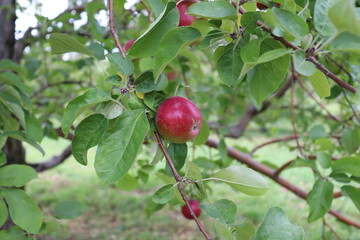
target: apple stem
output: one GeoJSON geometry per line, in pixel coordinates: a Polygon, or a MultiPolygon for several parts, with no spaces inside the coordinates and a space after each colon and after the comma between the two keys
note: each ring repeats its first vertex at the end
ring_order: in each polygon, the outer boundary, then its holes
{"type": "Polygon", "coordinates": [[[114,10],[113,6],[114,6],[113,0],[109,0],[108,2],[109,12],[109,20],[110,30],[115,41],[117,47],[125,60],[126,56],[126,55],[124,50],[122,46],[119,41],[118,36],[115,29],[114,20],[114,10]]]}
{"type": "Polygon", "coordinates": [[[190,213],[194,219],[199,229],[203,234],[207,240],[212,240],[212,237],[207,232],[204,227],[204,226],[195,214],[191,207],[188,199],[185,193],[184,188],[182,184],[183,179],[178,173],[168,153],[167,152],[165,147],[161,139],[160,135],[156,132],[154,132],[158,143],[168,163],[176,181],[178,183],[177,186],[180,193],[190,213]]]}

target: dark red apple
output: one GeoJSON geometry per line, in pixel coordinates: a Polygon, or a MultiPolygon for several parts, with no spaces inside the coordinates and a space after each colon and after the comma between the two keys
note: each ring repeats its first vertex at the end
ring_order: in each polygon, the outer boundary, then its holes
{"type": "Polygon", "coordinates": [[[125,43],[124,48],[125,51],[128,51],[132,46],[135,42],[137,40],[131,39],[133,40],[129,40],[125,43]]]}
{"type": "Polygon", "coordinates": [[[281,4],[279,3],[277,3],[273,6],[279,8],[281,7],[281,4]]]}
{"type": "Polygon", "coordinates": [[[198,108],[189,100],[185,98],[177,96],[167,98],[164,102],[163,101],[156,112],[155,121],[156,126],[161,136],[171,142],[176,143],[184,143],[191,140],[197,136],[201,128],[202,124],[202,116],[198,108]]]}
{"type": "MultiPolygon", "coordinates": [[[[200,202],[196,200],[191,200],[189,201],[191,208],[197,217],[199,217],[201,214],[201,209],[199,208],[200,204],[200,202]]],[[[188,219],[194,219],[190,212],[189,208],[185,205],[183,207],[182,205],[181,211],[184,217],[188,219]]]]}
{"type": "Polygon", "coordinates": [[[188,26],[192,24],[196,19],[196,17],[191,15],[186,14],[186,12],[191,5],[198,2],[198,0],[185,0],[177,4],[177,7],[180,14],[180,19],[178,27],[179,26],[188,26]]]}
{"type": "Polygon", "coordinates": [[[168,81],[175,81],[177,79],[179,72],[175,70],[173,70],[171,71],[166,73],[166,74],[168,81]]]}
{"type": "Polygon", "coordinates": [[[264,10],[268,9],[268,6],[262,3],[257,2],[256,5],[259,10],[264,10]]]}

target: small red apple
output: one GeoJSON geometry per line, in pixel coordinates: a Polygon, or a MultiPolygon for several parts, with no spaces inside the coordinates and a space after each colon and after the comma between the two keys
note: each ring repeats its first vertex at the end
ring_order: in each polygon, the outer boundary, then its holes
{"type": "Polygon", "coordinates": [[[264,10],[268,9],[268,6],[262,3],[257,2],[256,5],[259,10],[264,10]]]}
{"type": "MultiPolygon", "coordinates": [[[[199,208],[200,204],[200,202],[196,200],[190,200],[189,202],[192,209],[196,216],[197,217],[199,217],[201,214],[201,209],[199,208]]],[[[189,208],[185,205],[183,207],[182,205],[181,211],[184,217],[188,219],[194,219],[190,212],[189,208]]]]}
{"type": "Polygon", "coordinates": [[[164,102],[163,101],[156,112],[155,121],[156,126],[161,136],[171,142],[176,143],[184,143],[191,140],[197,136],[201,128],[202,124],[202,116],[198,108],[189,100],[185,98],[177,96],[167,98],[164,102]]]}
{"type": "Polygon", "coordinates": [[[273,6],[279,8],[281,7],[281,4],[279,3],[277,3],[273,6]]]}
{"type": "Polygon", "coordinates": [[[166,73],[166,74],[168,81],[169,81],[171,82],[176,80],[179,74],[179,72],[175,70],[173,70],[171,71],[166,73]]]}
{"type": "Polygon", "coordinates": [[[129,40],[125,43],[124,48],[125,51],[128,51],[132,46],[135,42],[137,40],[132,39],[130,40],[129,40]]]}
{"type": "Polygon", "coordinates": [[[177,4],[177,7],[180,14],[180,19],[178,27],[179,26],[188,26],[192,24],[196,19],[196,17],[191,15],[186,14],[186,12],[191,5],[198,2],[198,0],[185,0],[177,4]]]}

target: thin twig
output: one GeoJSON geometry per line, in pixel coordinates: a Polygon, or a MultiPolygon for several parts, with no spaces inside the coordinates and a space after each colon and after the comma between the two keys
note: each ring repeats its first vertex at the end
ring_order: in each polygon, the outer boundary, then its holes
{"type": "MultiPolygon", "coordinates": [[[[356,89],[352,86],[339,78],[324,66],[320,63],[318,62],[314,56],[310,56],[306,58],[306,60],[311,62],[321,71],[327,76],[331,78],[334,81],[340,86],[354,93],[356,93],[356,89]]],[[[267,32],[276,40],[282,42],[285,46],[294,50],[303,50],[285,39],[284,37],[280,37],[273,34],[271,29],[262,22],[261,21],[257,21],[257,25],[267,32]]],[[[247,12],[241,7],[239,7],[239,14],[243,14],[247,12]]]]}
{"type": "Polygon", "coordinates": [[[251,150],[249,154],[252,155],[259,149],[270,144],[286,141],[291,140],[293,140],[299,137],[298,135],[288,135],[290,136],[286,136],[270,140],[263,143],[255,147],[251,150]]]}
{"type": "Polygon", "coordinates": [[[115,41],[117,47],[125,60],[126,56],[126,55],[124,50],[122,46],[119,41],[118,36],[115,29],[114,21],[113,4],[114,6],[113,0],[108,0],[109,10],[109,18],[110,30],[115,41]]]}
{"type": "Polygon", "coordinates": [[[346,92],[344,90],[343,93],[346,101],[350,107],[353,113],[353,114],[357,120],[358,122],[359,124],[360,122],[360,117],[358,115],[356,110],[351,102],[348,97],[346,92]]]}
{"type": "Polygon", "coordinates": [[[202,224],[193,211],[184,190],[182,183],[183,178],[179,175],[173,164],[171,159],[167,152],[159,134],[156,131],[155,134],[158,144],[160,147],[168,163],[176,181],[178,183],[177,186],[180,193],[191,215],[194,219],[199,229],[203,234],[207,240],[211,240],[212,238],[207,232],[202,224]]]}
{"type": "Polygon", "coordinates": [[[308,94],[319,106],[325,110],[330,118],[336,121],[341,123],[342,121],[331,113],[312,93],[309,89],[307,89],[305,85],[297,74],[294,71],[294,75],[297,81],[300,85],[308,94]]]}
{"type": "Polygon", "coordinates": [[[324,217],[322,218],[323,222],[323,225],[329,228],[329,229],[335,236],[338,240],[342,240],[342,239],[338,234],[333,228],[332,226],[327,223],[324,217]]]}
{"type": "Polygon", "coordinates": [[[295,160],[294,158],[293,160],[291,160],[282,165],[280,168],[276,169],[274,173],[274,177],[278,177],[282,171],[283,171],[292,164],[295,160]]]}

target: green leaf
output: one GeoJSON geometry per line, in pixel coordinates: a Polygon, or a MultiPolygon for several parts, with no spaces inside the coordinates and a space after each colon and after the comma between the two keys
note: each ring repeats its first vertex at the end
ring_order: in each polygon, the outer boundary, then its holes
{"type": "Polygon", "coordinates": [[[104,51],[104,47],[98,43],[91,43],[87,48],[92,52],[93,56],[94,56],[99,60],[104,60],[105,58],[104,51]]]}
{"type": "MultiPolygon", "coordinates": [[[[106,103],[103,104],[105,105],[99,105],[98,112],[103,115],[108,119],[110,119],[110,120],[118,117],[119,116],[120,116],[124,109],[123,106],[120,105],[116,102],[110,101],[106,103]]],[[[132,109],[131,106],[130,109],[132,109]]]]}
{"type": "Polygon", "coordinates": [[[207,139],[208,139],[210,134],[210,130],[207,122],[203,120],[202,122],[202,126],[198,135],[194,138],[193,143],[195,145],[202,145],[206,143],[207,139]]]}
{"type": "Polygon", "coordinates": [[[201,37],[200,31],[194,28],[190,27],[178,27],[167,32],[160,42],[160,47],[158,52],[155,56],[154,75],[155,80],[157,80],[161,73],[169,62],[171,62],[178,54],[181,49],[185,46],[192,42],[201,37]]]}
{"type": "Polygon", "coordinates": [[[333,173],[348,173],[357,177],[360,177],[360,157],[345,157],[335,161],[332,166],[333,173]]]}
{"type": "Polygon", "coordinates": [[[153,14],[155,18],[159,17],[163,10],[164,10],[165,6],[165,4],[160,0],[144,0],[142,1],[148,9],[150,9],[153,14]]]}
{"type": "Polygon", "coordinates": [[[316,158],[317,160],[323,168],[326,168],[324,169],[331,167],[332,163],[332,161],[331,156],[327,153],[320,151],[316,153],[316,158]]]}
{"type": "Polygon", "coordinates": [[[334,187],[332,183],[328,181],[323,180],[322,178],[319,178],[314,185],[313,188],[308,195],[307,200],[308,205],[309,203],[310,209],[308,219],[309,222],[312,222],[324,216],[329,210],[331,206],[333,198],[333,189],[334,187]]]}
{"type": "Polygon", "coordinates": [[[248,64],[254,65],[262,63],[269,62],[276,59],[284,56],[290,53],[290,50],[283,48],[279,48],[277,49],[271,50],[266,52],[259,57],[259,58],[255,60],[257,61],[251,62],[246,63],[248,64]]]}
{"type": "Polygon", "coordinates": [[[145,94],[144,100],[144,104],[153,111],[156,112],[157,110],[157,109],[162,102],[169,97],[168,95],[163,92],[152,92],[145,94]]]}
{"type": "Polygon", "coordinates": [[[249,195],[258,196],[263,194],[269,189],[263,177],[253,170],[249,168],[247,168],[240,166],[232,166],[219,171],[213,175],[210,179],[220,181],[225,183],[237,190],[249,195]]]}
{"type": "Polygon", "coordinates": [[[76,52],[91,56],[94,56],[92,52],[74,38],[66,34],[58,33],[52,33],[50,36],[49,40],[51,48],[51,53],[54,54],[61,54],[71,52],[76,52]]]}
{"type": "Polygon", "coordinates": [[[266,214],[264,219],[257,231],[255,235],[251,240],[290,240],[304,240],[305,233],[303,229],[299,226],[290,223],[290,222],[282,209],[278,207],[271,207],[266,214]]]}
{"type": "Polygon", "coordinates": [[[137,179],[128,173],[126,173],[116,184],[117,188],[124,191],[132,191],[138,188],[139,184],[137,179]]]}
{"type": "Polygon", "coordinates": [[[5,240],[32,240],[34,239],[25,235],[29,235],[24,232],[24,230],[17,226],[13,226],[8,230],[1,230],[0,233],[0,239],[5,240]]]}
{"type": "Polygon", "coordinates": [[[233,237],[231,232],[228,228],[227,226],[222,223],[218,221],[215,221],[215,228],[216,232],[218,235],[220,240],[234,240],[234,237],[233,237]]]}
{"type": "MultiPolygon", "coordinates": [[[[188,151],[186,143],[179,144],[173,143],[169,143],[169,145],[167,149],[167,151],[174,166],[177,171],[180,171],[182,168],[184,166],[188,151]]],[[[172,173],[170,167],[167,162],[166,166],[166,170],[168,174],[168,175],[172,176],[172,173]]]]}
{"type": "Polygon", "coordinates": [[[18,131],[5,131],[7,132],[3,132],[2,136],[5,137],[11,137],[27,143],[32,146],[36,149],[43,155],[45,154],[45,153],[41,146],[33,140],[32,139],[28,139],[26,135],[22,132],[18,131]]]}
{"type": "Polygon", "coordinates": [[[83,165],[87,165],[87,151],[98,144],[103,134],[108,126],[108,120],[101,114],[95,114],[89,116],[80,122],[80,124],[76,127],[74,137],[72,143],[72,153],[74,157],[79,163],[83,165]]]}
{"type": "Polygon", "coordinates": [[[350,154],[355,153],[360,146],[360,128],[352,128],[349,127],[345,128],[342,134],[342,138],[341,139],[343,146],[348,153],[350,154]]]}
{"type": "Polygon", "coordinates": [[[3,202],[2,197],[0,197],[0,226],[1,228],[6,221],[8,217],[8,213],[7,206],[6,207],[4,200],[3,202]]]}
{"type": "MultiPolygon", "coordinates": [[[[360,212],[360,189],[354,187],[349,185],[345,185],[347,186],[342,186],[341,189],[342,193],[350,198],[360,212]]],[[[1,223],[0,225],[1,227],[1,223]]]]}
{"type": "MultiPolygon", "coordinates": [[[[7,158],[5,153],[1,150],[0,151],[0,166],[5,165],[7,162],[7,158]]],[[[1,145],[0,147],[2,147],[1,145]]]]}
{"type": "Polygon", "coordinates": [[[236,219],[237,210],[237,206],[232,201],[225,199],[221,199],[212,204],[201,204],[200,208],[204,210],[208,215],[214,218],[224,224],[233,224],[236,219]]]}
{"type": "Polygon", "coordinates": [[[64,134],[67,135],[70,129],[73,122],[79,113],[80,114],[84,109],[85,108],[91,106],[91,105],[110,100],[111,98],[110,94],[102,89],[94,88],[90,89],[83,94],[70,101],[68,105],[66,106],[62,119],[61,127],[64,134]]]}
{"type": "Polygon", "coordinates": [[[154,202],[153,202],[151,198],[147,201],[147,204],[145,208],[146,215],[148,218],[155,212],[161,209],[166,205],[162,204],[157,204],[154,202]]]}
{"type": "Polygon", "coordinates": [[[236,239],[239,240],[250,240],[251,237],[255,235],[256,230],[254,226],[251,222],[246,222],[246,223],[241,225],[235,226],[232,227],[232,228],[235,232],[236,239]]]}
{"type": "Polygon", "coordinates": [[[178,26],[179,20],[179,12],[177,8],[175,2],[169,2],[166,7],[160,15],[149,27],[137,40],[131,48],[129,54],[136,57],[146,57],[154,55],[157,51],[160,46],[161,37],[165,35],[168,31],[178,26]]]}
{"type": "MultiPolygon", "coordinates": [[[[277,90],[280,85],[283,81],[288,71],[288,68],[290,63],[290,59],[288,55],[286,55],[272,61],[256,65],[253,69],[250,70],[248,74],[249,88],[251,94],[258,104],[262,103],[266,98],[270,96],[273,92],[277,90]]],[[[282,48],[281,44],[274,40],[270,39],[265,39],[261,45],[261,52],[265,52],[273,49],[282,48]]]]}
{"type": "Polygon", "coordinates": [[[322,98],[330,96],[330,87],[327,79],[324,73],[317,69],[315,73],[312,75],[307,78],[309,78],[314,89],[317,94],[320,98],[322,98]]]}
{"type": "Polygon", "coordinates": [[[31,95],[33,92],[31,88],[29,86],[25,85],[21,78],[16,74],[12,72],[4,72],[0,74],[0,83],[8,84],[13,86],[22,91],[28,95],[31,95]]]}
{"type": "Polygon", "coordinates": [[[0,71],[9,71],[9,70],[17,72],[21,74],[26,75],[26,70],[19,64],[14,62],[9,59],[4,59],[0,60],[0,71]]]}
{"type": "Polygon", "coordinates": [[[281,27],[289,33],[298,38],[302,38],[309,32],[309,28],[306,22],[299,16],[289,11],[279,8],[273,7],[275,8],[272,8],[273,13],[277,21],[280,23],[281,27]]]}
{"type": "Polygon", "coordinates": [[[27,136],[27,138],[32,139],[38,142],[39,142],[42,140],[43,136],[43,131],[41,125],[41,124],[37,118],[32,114],[27,111],[25,111],[25,132],[27,136]]]}
{"type": "Polygon", "coordinates": [[[88,210],[88,207],[83,203],[77,201],[67,200],[68,201],[63,201],[57,204],[54,209],[54,217],[57,219],[73,219],[79,216],[83,213],[88,210]]]}
{"type": "Polygon", "coordinates": [[[3,194],[5,198],[8,205],[9,209],[10,216],[14,223],[28,232],[34,234],[38,233],[42,224],[42,216],[41,211],[37,204],[35,203],[33,199],[28,196],[23,190],[19,189],[3,189],[3,194]]]}
{"type": "Polygon", "coordinates": [[[124,76],[129,76],[133,73],[134,69],[134,66],[132,62],[128,59],[123,57],[120,53],[116,52],[117,53],[112,53],[107,55],[107,57],[112,66],[115,70],[117,72],[123,75],[124,76]]]}
{"type": "Polygon", "coordinates": [[[328,136],[326,132],[324,127],[321,125],[316,125],[314,126],[310,129],[309,134],[310,138],[314,140],[321,138],[327,137],[328,136]]]}
{"type": "Polygon", "coordinates": [[[224,38],[224,33],[218,30],[213,30],[209,32],[208,32],[206,36],[203,40],[199,45],[200,50],[201,49],[204,49],[210,47],[211,44],[216,41],[220,39],[224,38]]]}
{"type": "Polygon", "coordinates": [[[137,110],[128,110],[122,113],[122,114],[113,125],[112,128],[107,130],[104,134],[98,146],[95,158],[95,169],[98,176],[104,184],[110,184],[117,181],[128,171],[135,159],[145,137],[149,129],[149,125],[144,110],[139,109],[137,110]]]}
{"type": "Polygon", "coordinates": [[[317,70],[315,66],[312,62],[306,61],[306,59],[304,51],[300,50],[298,50],[294,52],[293,56],[294,66],[296,71],[302,75],[306,76],[310,76],[314,74],[317,70]]]}
{"type": "Polygon", "coordinates": [[[315,2],[314,15],[314,20],[315,28],[321,35],[326,36],[330,36],[336,33],[336,29],[334,25],[331,22],[328,16],[328,11],[330,8],[332,4],[336,2],[336,0],[318,0],[315,2]]]}
{"type": "Polygon", "coordinates": [[[355,34],[356,35],[360,36],[360,18],[357,14],[355,6],[355,0],[348,0],[346,1],[338,1],[329,8],[328,14],[331,21],[338,31],[338,32],[347,31],[355,34]],[[344,17],[339,17],[339,16],[343,16],[344,17]]]}
{"type": "Polygon", "coordinates": [[[14,165],[8,165],[0,168],[0,186],[13,187],[21,187],[31,180],[37,178],[37,174],[35,170],[31,167],[24,165],[12,164],[14,165]]]}
{"type": "Polygon", "coordinates": [[[236,48],[234,44],[229,44],[219,57],[217,61],[216,62],[216,66],[220,77],[223,82],[230,87],[238,85],[242,80],[240,77],[240,73],[243,66],[243,62],[240,56],[240,52],[241,50],[239,46],[237,47],[236,48]]]}
{"type": "Polygon", "coordinates": [[[358,36],[352,33],[346,32],[341,32],[331,43],[331,50],[334,51],[347,51],[351,52],[360,53],[360,36],[358,36]]]}
{"type": "Polygon", "coordinates": [[[160,91],[164,89],[168,84],[168,82],[164,74],[160,75],[160,77],[156,82],[154,76],[154,75],[152,71],[147,71],[143,73],[135,80],[136,91],[140,93],[147,93],[153,91],[160,91]]]}
{"type": "Polygon", "coordinates": [[[237,12],[235,8],[229,2],[225,1],[213,1],[211,2],[202,2],[191,5],[187,11],[186,14],[195,16],[202,17],[209,19],[229,19],[233,20],[237,19],[237,12]]]}
{"type": "Polygon", "coordinates": [[[168,184],[162,187],[157,191],[155,193],[153,196],[152,201],[158,204],[164,204],[171,200],[175,195],[175,191],[174,186],[173,184],[168,184]]]}

